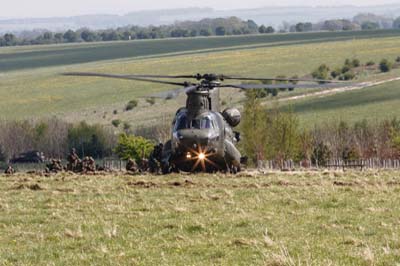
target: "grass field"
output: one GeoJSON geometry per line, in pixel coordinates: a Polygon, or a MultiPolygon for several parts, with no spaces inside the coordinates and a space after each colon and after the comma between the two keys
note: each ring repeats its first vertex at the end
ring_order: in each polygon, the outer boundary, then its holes
{"type": "Polygon", "coordinates": [[[26,175],[0,176],[0,265],[7,265],[336,265],[396,265],[400,259],[400,184],[398,172],[361,172],[336,173],[314,172],[310,173],[285,173],[227,175],[193,175],[160,177],[152,176],[107,175],[103,176],[82,176],[63,174],[50,177],[42,177],[26,175]]]}
{"type": "MultiPolygon", "coordinates": [[[[209,72],[255,76],[298,75],[305,76],[322,63],[326,63],[333,67],[341,66],[345,58],[358,58],[365,62],[369,60],[378,61],[385,57],[394,60],[400,53],[399,45],[400,41],[399,31],[366,32],[320,33],[230,37],[222,38],[170,40],[161,40],[51,46],[23,47],[0,49],[0,65],[3,71],[0,75],[0,98],[5,100],[0,102],[0,119],[35,119],[43,117],[58,116],[69,121],[79,121],[83,120],[110,125],[112,120],[117,118],[130,123],[135,127],[160,120],[160,117],[173,114],[178,106],[184,105],[184,96],[177,101],[159,102],[150,108],[143,100],[133,112],[122,112],[128,100],[174,87],[136,82],[90,78],[79,78],[63,77],[58,74],[67,71],[93,71],[115,73],[143,73],[166,74],[209,72]],[[113,115],[114,110],[118,111],[118,115],[113,115]]],[[[356,98],[351,102],[327,106],[327,110],[322,110],[326,103],[313,100],[313,105],[308,105],[307,101],[299,102],[296,108],[305,119],[326,119],[337,107],[346,119],[353,115],[347,112],[348,108],[363,108],[361,98],[356,98]],[[315,110],[319,111],[318,115],[313,114],[315,110]]],[[[385,101],[389,100],[394,104],[400,97],[400,93],[394,90],[382,90],[382,96],[385,100],[376,101],[380,114],[394,113],[393,105],[387,106],[385,101]]],[[[224,100],[230,105],[238,105],[243,96],[236,91],[224,91],[224,100]]],[[[375,75],[368,74],[361,79],[375,79],[375,75]]],[[[400,71],[395,71],[387,76],[399,75],[400,71]]],[[[380,79],[387,75],[378,75],[380,79]]],[[[397,88],[399,83],[394,83],[397,88]]]]}
{"type": "Polygon", "coordinates": [[[360,90],[351,91],[325,97],[312,97],[307,99],[299,100],[289,104],[291,108],[299,117],[303,125],[311,126],[316,123],[321,123],[325,121],[340,120],[351,122],[358,122],[365,119],[371,122],[379,121],[385,119],[392,119],[399,116],[400,96],[400,82],[396,81],[360,90]]]}
{"type": "Polygon", "coordinates": [[[136,41],[89,43],[66,45],[33,46],[5,48],[0,49],[0,72],[6,71],[37,68],[42,67],[59,66],[108,60],[144,57],[156,57],[173,56],[177,54],[198,54],[201,49],[203,52],[212,51],[237,50],[242,46],[253,47],[273,47],[283,45],[290,45],[347,40],[363,39],[399,36],[400,30],[380,30],[378,31],[340,32],[327,32],[295,34],[277,34],[222,37],[196,38],[172,39],[146,40],[136,41]]]}

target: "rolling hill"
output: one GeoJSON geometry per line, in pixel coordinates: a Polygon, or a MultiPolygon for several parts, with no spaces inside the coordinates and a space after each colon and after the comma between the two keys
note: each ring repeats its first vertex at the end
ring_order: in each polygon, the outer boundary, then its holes
{"type": "MultiPolygon", "coordinates": [[[[59,74],[66,71],[95,71],[105,73],[151,73],[155,74],[204,73],[220,73],[252,76],[307,75],[322,63],[335,67],[341,66],[346,58],[358,58],[363,62],[371,60],[377,62],[383,58],[394,60],[400,53],[400,31],[345,32],[244,36],[236,37],[160,40],[31,47],[17,47],[0,49],[0,99],[6,99],[0,102],[0,119],[39,119],[45,117],[58,116],[69,121],[78,121],[85,120],[95,123],[110,124],[112,120],[117,118],[130,123],[135,127],[153,123],[174,113],[177,107],[184,104],[184,97],[180,98],[176,101],[158,102],[150,108],[146,102],[141,100],[138,107],[130,112],[123,112],[124,106],[129,100],[163,90],[175,88],[166,86],[120,80],[108,80],[104,79],[60,76],[59,74]]],[[[360,108],[364,106],[363,99],[357,93],[364,95],[367,104],[374,105],[376,113],[388,114],[388,108],[394,110],[395,100],[400,98],[400,92],[395,89],[399,83],[381,85],[391,87],[380,91],[373,88],[352,92],[331,96],[321,99],[308,98],[291,103],[296,111],[307,121],[321,120],[349,107],[360,108]],[[384,108],[388,102],[393,103],[392,107],[384,108]],[[349,97],[355,100],[345,102],[349,97]],[[326,103],[332,97],[332,102],[326,103]]],[[[244,95],[234,90],[223,91],[224,100],[229,105],[239,105],[244,95]]],[[[362,76],[362,80],[381,79],[399,74],[397,70],[386,75],[382,74],[376,75],[366,74],[362,76]]],[[[366,107],[363,115],[357,117],[371,117],[370,109],[366,107]]],[[[343,118],[354,115],[343,111],[343,118]]]]}

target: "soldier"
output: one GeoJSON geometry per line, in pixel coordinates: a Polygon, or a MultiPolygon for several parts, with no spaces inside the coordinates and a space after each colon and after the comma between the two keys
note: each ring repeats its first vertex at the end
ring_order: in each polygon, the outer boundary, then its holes
{"type": "Polygon", "coordinates": [[[8,166],[4,173],[8,175],[11,175],[15,173],[15,169],[10,165],[8,165],[8,166]]]}
{"type": "Polygon", "coordinates": [[[143,158],[140,163],[140,167],[139,167],[140,172],[145,172],[149,171],[149,160],[145,158],[143,158]]]}
{"type": "Polygon", "coordinates": [[[67,161],[68,159],[68,163],[67,167],[68,171],[78,171],[78,164],[80,163],[80,159],[76,152],[75,148],[73,148],[68,156],[67,161]]]}
{"type": "Polygon", "coordinates": [[[150,171],[150,172],[154,173],[158,173],[161,167],[162,154],[163,150],[163,144],[161,143],[157,144],[159,145],[154,146],[154,148],[150,156],[148,163],[150,171]]]}
{"type": "Polygon", "coordinates": [[[130,158],[127,162],[126,167],[126,171],[129,172],[137,172],[138,168],[136,162],[132,159],[130,158]]]}
{"type": "Polygon", "coordinates": [[[51,173],[49,172],[56,173],[63,171],[63,167],[61,161],[61,160],[52,159],[50,164],[48,164],[46,168],[46,172],[51,173]]]}
{"type": "Polygon", "coordinates": [[[82,172],[85,173],[94,173],[96,169],[95,160],[91,157],[87,156],[83,159],[82,164],[82,172]]]}

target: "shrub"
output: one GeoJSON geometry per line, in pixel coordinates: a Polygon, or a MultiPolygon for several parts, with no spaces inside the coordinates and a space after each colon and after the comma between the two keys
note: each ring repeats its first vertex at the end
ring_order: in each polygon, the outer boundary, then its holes
{"type": "Polygon", "coordinates": [[[118,113],[118,110],[114,110],[113,113],[115,115],[119,114],[118,113]]]}
{"type": "Polygon", "coordinates": [[[382,60],[379,65],[379,68],[381,72],[388,72],[392,69],[393,65],[391,62],[386,59],[382,59],[382,60]]]}
{"type": "Polygon", "coordinates": [[[148,158],[154,147],[151,141],[139,136],[130,135],[124,134],[120,134],[117,145],[114,151],[120,158],[126,160],[130,158],[134,159],[138,162],[143,158],[148,158]]]}
{"type": "Polygon", "coordinates": [[[124,131],[127,131],[131,129],[131,125],[127,122],[125,122],[124,121],[123,126],[124,131]]]}
{"type": "Polygon", "coordinates": [[[400,63],[400,57],[399,55],[396,59],[396,62],[399,63],[400,63]]]}
{"type": "Polygon", "coordinates": [[[342,74],[349,72],[351,70],[350,66],[346,65],[344,66],[343,67],[341,71],[342,74]]]}
{"type": "Polygon", "coordinates": [[[342,72],[340,68],[337,68],[331,72],[331,76],[332,78],[336,78],[340,76],[341,72],[342,72]]]}
{"type": "Polygon", "coordinates": [[[370,62],[369,60],[366,64],[367,66],[371,66],[375,65],[375,62],[371,60],[370,62]]]}
{"type": "Polygon", "coordinates": [[[326,64],[322,64],[312,73],[312,77],[316,79],[324,79],[324,80],[328,79],[330,69],[326,64]]]}
{"type": "Polygon", "coordinates": [[[327,145],[321,142],[314,147],[314,148],[311,159],[313,164],[316,164],[320,166],[324,166],[327,165],[327,164],[330,159],[332,154],[327,145]]]}
{"type": "Polygon", "coordinates": [[[138,102],[137,100],[132,100],[130,101],[129,101],[125,108],[125,111],[129,111],[134,109],[136,106],[137,108],[138,102]]]}
{"type": "Polygon", "coordinates": [[[154,105],[156,101],[154,97],[150,97],[152,98],[147,98],[146,101],[148,103],[151,105],[154,105]]]}
{"type": "Polygon", "coordinates": [[[100,125],[89,125],[85,122],[82,122],[68,129],[68,145],[69,149],[76,148],[79,156],[91,156],[95,158],[102,158],[108,156],[112,154],[112,147],[114,144],[114,135],[112,131],[100,125]]]}
{"type": "Polygon", "coordinates": [[[115,120],[111,120],[113,121],[111,122],[114,127],[117,128],[118,128],[121,123],[121,120],[119,119],[113,119],[115,120]]]}
{"type": "Polygon", "coordinates": [[[356,75],[355,76],[354,72],[350,71],[346,73],[345,72],[342,76],[342,79],[340,80],[346,80],[346,81],[354,79],[356,75]]]}
{"type": "Polygon", "coordinates": [[[352,62],[352,66],[355,67],[359,67],[361,64],[359,59],[353,59],[352,62]]]}

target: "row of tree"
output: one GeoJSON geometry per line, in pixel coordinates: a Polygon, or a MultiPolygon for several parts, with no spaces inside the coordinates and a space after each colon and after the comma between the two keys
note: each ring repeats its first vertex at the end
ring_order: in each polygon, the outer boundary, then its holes
{"type": "Polygon", "coordinates": [[[278,107],[265,111],[255,93],[251,91],[247,94],[247,98],[244,110],[244,118],[242,126],[243,139],[242,146],[245,154],[255,163],[260,160],[274,160],[279,161],[291,159],[297,161],[310,160],[321,165],[325,164],[329,159],[339,159],[348,160],[376,158],[385,159],[399,159],[400,153],[400,120],[396,119],[373,123],[364,120],[351,124],[341,121],[330,121],[310,129],[302,128],[298,119],[291,111],[281,111],[278,107]]]}
{"type": "Polygon", "coordinates": [[[347,19],[337,19],[327,20],[320,22],[316,23],[306,22],[301,22],[292,25],[287,23],[284,24],[284,31],[295,32],[327,31],[341,31],[364,30],[391,29],[400,29],[400,17],[396,19],[380,16],[373,14],[359,14],[351,20],[347,19]]]}
{"type": "MultiPolygon", "coordinates": [[[[310,129],[302,127],[297,117],[290,111],[281,111],[278,107],[265,111],[256,95],[256,91],[248,91],[244,111],[244,117],[241,129],[244,136],[241,146],[244,153],[255,163],[260,160],[274,160],[278,161],[291,159],[296,161],[309,160],[322,165],[330,159],[354,160],[363,158],[398,159],[400,155],[400,120],[396,119],[372,123],[364,120],[351,124],[341,121],[330,121],[310,129]]],[[[162,129],[152,130],[141,130],[134,132],[126,132],[118,137],[110,128],[99,125],[89,125],[84,122],[73,125],[54,118],[49,120],[37,122],[0,122],[0,161],[5,162],[21,153],[36,150],[44,153],[47,158],[65,158],[71,149],[75,148],[80,156],[91,156],[95,158],[104,158],[115,154],[121,158],[126,159],[130,157],[139,160],[144,156],[148,156],[156,140],[161,140],[166,141],[169,135],[169,123],[163,124],[162,129]]]]}
{"type": "Polygon", "coordinates": [[[145,39],[178,38],[204,36],[213,36],[236,35],[263,33],[274,33],[275,29],[272,27],[258,26],[253,20],[244,21],[236,17],[228,18],[205,19],[195,22],[192,21],[178,22],[172,25],[153,26],[145,27],[133,26],[121,27],[116,29],[100,30],[96,31],[85,28],[74,31],[70,30],[56,33],[46,31],[38,34],[28,34],[18,37],[16,35],[9,33],[0,38],[0,46],[30,45],[41,44],[67,43],[84,42],[113,41],[122,40],[145,39]]]}
{"type": "Polygon", "coordinates": [[[116,137],[113,131],[109,128],[98,125],[89,125],[84,122],[77,124],[72,124],[64,122],[56,118],[37,122],[23,121],[8,121],[0,122],[0,160],[5,162],[14,157],[22,153],[35,150],[42,152],[49,158],[64,158],[72,148],[76,148],[80,156],[88,155],[97,158],[102,158],[111,155],[116,144],[116,137]]]}

